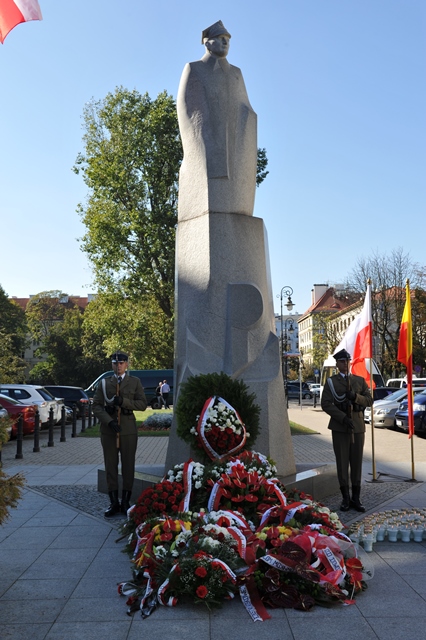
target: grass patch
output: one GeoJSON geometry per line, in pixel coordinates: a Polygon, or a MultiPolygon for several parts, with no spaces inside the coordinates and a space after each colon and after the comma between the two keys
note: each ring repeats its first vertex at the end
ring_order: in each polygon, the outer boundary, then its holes
{"type": "Polygon", "coordinates": [[[319,432],[312,430],[311,429],[290,421],[290,427],[291,435],[301,435],[318,434],[319,432]]]}
{"type": "MultiPolygon", "coordinates": [[[[144,430],[142,427],[145,420],[150,416],[154,414],[163,414],[165,413],[172,414],[173,410],[154,410],[149,408],[144,411],[136,411],[134,412],[138,429],[138,437],[169,437],[169,430],[144,430]]],[[[86,428],[83,433],[77,433],[78,437],[100,437],[100,424],[98,423],[90,428],[86,428]]]]}

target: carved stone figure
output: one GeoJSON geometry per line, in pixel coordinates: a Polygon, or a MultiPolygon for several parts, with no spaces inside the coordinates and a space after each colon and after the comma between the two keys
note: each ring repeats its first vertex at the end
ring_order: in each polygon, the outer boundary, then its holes
{"type": "Polygon", "coordinates": [[[202,41],[207,51],[200,61],[189,63],[185,66],[178,91],[177,106],[179,123],[184,152],[184,157],[180,172],[179,191],[179,220],[187,219],[205,213],[239,213],[247,215],[253,214],[256,179],[257,153],[257,117],[250,104],[241,70],[228,62],[226,58],[229,48],[230,35],[221,20],[202,32],[202,41]]]}

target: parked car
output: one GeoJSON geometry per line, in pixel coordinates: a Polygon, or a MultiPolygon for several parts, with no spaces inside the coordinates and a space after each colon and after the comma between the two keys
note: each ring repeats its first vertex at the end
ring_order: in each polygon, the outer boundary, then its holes
{"type": "MultiPolygon", "coordinates": [[[[387,386],[398,388],[406,388],[406,377],[402,378],[396,378],[388,379],[387,386]]],[[[426,378],[420,378],[413,376],[412,383],[417,387],[426,387],[426,378]]]]}
{"type": "MultiPolygon", "coordinates": [[[[300,398],[300,383],[287,383],[287,394],[288,398],[300,398]]],[[[306,383],[302,383],[302,399],[313,399],[313,394],[310,390],[306,383]],[[306,387],[303,386],[306,385],[306,387]]]]}
{"type": "Polygon", "coordinates": [[[395,392],[395,388],[393,387],[389,387],[385,386],[387,387],[378,387],[374,388],[373,393],[373,401],[377,401],[382,400],[386,398],[395,392]]]}
{"type": "Polygon", "coordinates": [[[23,435],[30,435],[34,433],[35,427],[35,409],[34,405],[26,405],[17,400],[2,394],[0,394],[0,408],[4,408],[6,412],[14,421],[11,429],[10,436],[12,438],[17,436],[18,426],[18,419],[21,414],[23,417],[23,435]]]}
{"type": "MultiPolygon", "coordinates": [[[[426,391],[424,388],[421,393],[418,393],[413,397],[413,403],[414,429],[415,433],[419,433],[426,434],[426,391]]],[[[400,405],[399,409],[395,412],[395,423],[397,427],[402,429],[408,433],[408,399],[405,399],[400,405]]]]}
{"type": "Polygon", "coordinates": [[[58,403],[50,393],[40,385],[12,384],[0,384],[0,393],[6,396],[17,400],[26,405],[37,405],[40,416],[40,423],[43,425],[48,424],[50,407],[52,407],[54,412],[54,422],[60,420],[60,415],[58,403]]]}
{"type": "Polygon", "coordinates": [[[320,395],[320,384],[318,383],[311,383],[310,385],[309,383],[309,388],[313,395],[318,396],[320,395]]]}
{"type": "Polygon", "coordinates": [[[54,385],[45,385],[45,389],[49,392],[58,400],[62,400],[66,407],[72,409],[76,405],[77,414],[77,418],[81,418],[83,414],[87,416],[89,412],[90,400],[88,396],[81,387],[54,385]]]}
{"type": "MultiPolygon", "coordinates": [[[[373,404],[373,408],[374,426],[378,428],[391,428],[395,426],[395,414],[403,400],[407,399],[407,389],[405,388],[396,389],[383,399],[375,401],[373,404]]],[[[371,423],[371,407],[367,407],[364,412],[364,421],[367,423],[371,423]]],[[[422,387],[413,388],[414,393],[418,393],[422,391],[422,387]]]]}

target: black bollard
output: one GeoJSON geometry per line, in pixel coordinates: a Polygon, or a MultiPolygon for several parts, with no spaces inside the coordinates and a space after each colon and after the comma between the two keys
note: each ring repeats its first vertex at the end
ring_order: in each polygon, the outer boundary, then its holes
{"type": "Polygon", "coordinates": [[[15,457],[17,459],[22,459],[23,457],[22,449],[23,439],[23,418],[22,414],[20,414],[18,419],[17,434],[17,451],[15,457]]]}
{"type": "Polygon", "coordinates": [[[92,416],[91,405],[89,402],[88,407],[88,428],[90,429],[92,425],[92,416]]]}
{"type": "Polygon", "coordinates": [[[73,413],[72,422],[72,438],[76,437],[77,433],[76,432],[76,407],[74,404],[72,409],[73,413]]]}
{"type": "Polygon", "coordinates": [[[85,410],[83,410],[81,414],[81,433],[84,433],[86,428],[86,419],[85,410]]]}
{"type": "Polygon", "coordinates": [[[40,428],[40,415],[38,409],[37,409],[35,413],[35,422],[34,439],[34,443],[33,452],[40,452],[39,440],[40,428]]]}
{"type": "Polygon", "coordinates": [[[51,407],[49,411],[49,430],[48,447],[52,447],[54,446],[53,433],[53,407],[51,407]]]}
{"type": "Polygon", "coordinates": [[[61,433],[60,442],[66,442],[65,424],[66,422],[66,412],[65,405],[63,405],[61,409],[61,433]]]}
{"type": "Polygon", "coordinates": [[[317,401],[317,397],[316,393],[314,393],[313,402],[313,407],[316,408],[317,401]]]}

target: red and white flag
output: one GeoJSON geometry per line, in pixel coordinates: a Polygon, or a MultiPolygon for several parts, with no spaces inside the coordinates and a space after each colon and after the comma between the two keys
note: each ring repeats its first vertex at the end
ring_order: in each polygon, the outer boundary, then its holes
{"type": "Polygon", "coordinates": [[[352,355],[351,366],[351,372],[355,375],[363,377],[370,386],[370,374],[365,365],[365,359],[372,359],[372,325],[371,302],[371,285],[367,283],[367,289],[363,308],[361,312],[350,325],[346,331],[342,340],[335,350],[335,354],[342,349],[346,349],[352,355]]]}
{"type": "Polygon", "coordinates": [[[9,32],[16,26],[21,23],[34,20],[42,20],[42,14],[37,0],[0,0],[0,42],[3,43],[9,32]]]}

